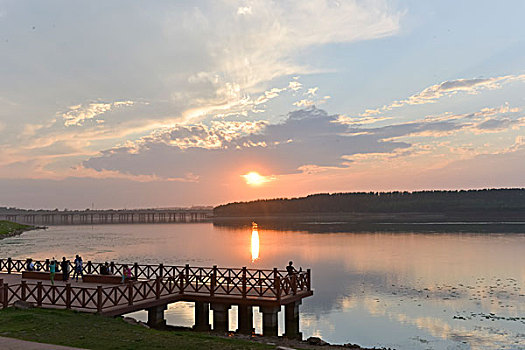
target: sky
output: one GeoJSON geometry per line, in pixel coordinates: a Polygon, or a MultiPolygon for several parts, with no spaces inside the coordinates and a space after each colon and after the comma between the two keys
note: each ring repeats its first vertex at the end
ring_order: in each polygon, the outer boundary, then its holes
{"type": "Polygon", "coordinates": [[[391,1],[271,0],[162,1],[58,1],[0,0],[0,206],[59,209],[168,207],[218,204],[262,198],[298,197],[314,193],[336,192],[525,187],[525,29],[523,25],[524,1],[391,1]]]}

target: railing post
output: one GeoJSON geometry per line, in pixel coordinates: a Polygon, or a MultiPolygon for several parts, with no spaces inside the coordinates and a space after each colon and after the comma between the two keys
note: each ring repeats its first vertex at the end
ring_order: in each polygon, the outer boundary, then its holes
{"type": "Polygon", "coordinates": [[[102,286],[98,285],[100,286],[97,286],[97,311],[99,314],[102,310],[102,286]]]}
{"type": "Polygon", "coordinates": [[[44,266],[44,271],[49,272],[49,266],[50,262],[48,258],[47,260],[46,258],[44,266]]]}
{"type": "Polygon", "coordinates": [[[280,300],[281,298],[281,287],[280,278],[278,275],[275,279],[274,283],[275,285],[275,289],[277,300],[280,300]]]}
{"type": "Polygon", "coordinates": [[[190,273],[190,266],[191,265],[187,264],[185,266],[185,274],[186,282],[191,288],[190,280],[191,282],[190,273]]]}
{"type": "Polygon", "coordinates": [[[111,274],[114,274],[115,269],[115,265],[113,261],[111,261],[110,266],[110,270],[111,274]]]}
{"type": "Polygon", "coordinates": [[[306,279],[307,290],[310,291],[311,289],[311,270],[309,267],[307,270],[307,281],[306,279]]]}
{"type": "Polygon", "coordinates": [[[9,287],[8,283],[4,283],[3,286],[3,307],[6,308],[8,307],[8,293],[9,287]]]}
{"type": "MultiPolygon", "coordinates": [[[[134,274],[135,278],[139,279],[138,278],[138,264],[136,261],[134,264],[134,274]]],[[[149,278],[149,276],[146,276],[146,278],[149,278]]]]}
{"type": "Polygon", "coordinates": [[[247,294],[247,269],[248,268],[244,267],[242,269],[242,298],[245,299],[247,294]]]}
{"type": "Polygon", "coordinates": [[[181,272],[179,274],[179,285],[180,283],[179,290],[179,294],[184,294],[184,274],[185,273],[181,272]]]}
{"type": "Polygon", "coordinates": [[[27,284],[25,280],[22,280],[21,283],[21,300],[26,301],[26,292],[27,284]]]}
{"type": "Polygon", "coordinates": [[[160,286],[161,278],[156,278],[155,283],[155,293],[156,299],[160,299],[160,286]]]}
{"type": "Polygon", "coordinates": [[[71,284],[69,283],[67,283],[65,287],[66,291],[66,309],[71,309],[71,284]]]}
{"type": "Polygon", "coordinates": [[[9,274],[11,273],[12,265],[12,259],[9,257],[7,260],[7,273],[9,274]]]}
{"type": "Polygon", "coordinates": [[[92,263],[93,262],[89,261],[87,263],[87,272],[88,274],[92,274],[92,263]]]}
{"type": "Polygon", "coordinates": [[[163,263],[160,263],[159,266],[159,276],[157,277],[163,278],[164,274],[164,268],[163,263]]]}
{"type": "Polygon", "coordinates": [[[37,299],[36,297],[37,306],[42,306],[43,298],[43,286],[41,281],[38,281],[37,284],[37,299]]]}
{"type": "Polygon", "coordinates": [[[217,265],[214,265],[213,268],[211,281],[210,292],[210,296],[214,296],[215,291],[216,287],[217,279],[217,265]]]}
{"type": "Polygon", "coordinates": [[[127,283],[128,293],[128,304],[129,306],[133,305],[133,286],[131,282],[131,281],[127,283]]]}

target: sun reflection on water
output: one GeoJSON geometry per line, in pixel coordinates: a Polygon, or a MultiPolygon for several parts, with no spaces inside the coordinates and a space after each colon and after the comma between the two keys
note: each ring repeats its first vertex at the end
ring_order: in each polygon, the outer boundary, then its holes
{"type": "Polygon", "coordinates": [[[252,223],[252,229],[251,246],[252,262],[256,261],[259,257],[259,238],[258,227],[256,223],[252,223]]]}

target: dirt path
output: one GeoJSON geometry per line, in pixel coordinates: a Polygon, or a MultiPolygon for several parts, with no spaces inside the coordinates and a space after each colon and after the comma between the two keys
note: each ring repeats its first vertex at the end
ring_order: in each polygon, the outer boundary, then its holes
{"type": "Polygon", "coordinates": [[[12,338],[0,337],[0,349],[7,350],[80,350],[82,349],[63,346],[33,342],[16,339],[12,338]]]}

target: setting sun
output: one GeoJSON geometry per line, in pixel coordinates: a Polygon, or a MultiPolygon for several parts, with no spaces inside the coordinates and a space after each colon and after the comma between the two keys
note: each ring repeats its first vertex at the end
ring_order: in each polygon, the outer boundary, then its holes
{"type": "Polygon", "coordinates": [[[270,181],[271,180],[267,177],[263,176],[256,172],[249,172],[249,173],[242,175],[248,185],[253,185],[257,186],[270,181]]]}

